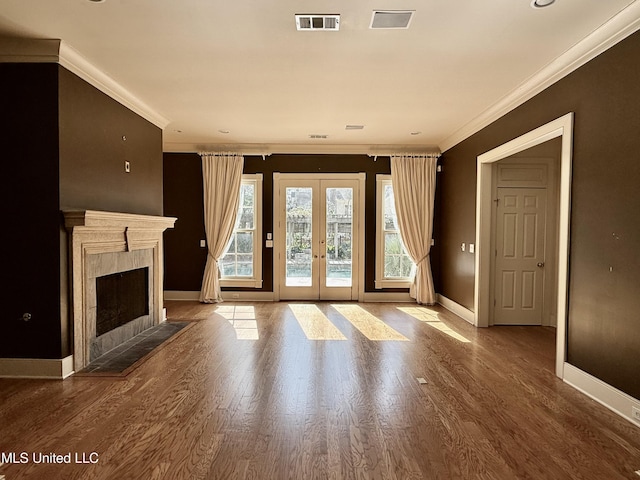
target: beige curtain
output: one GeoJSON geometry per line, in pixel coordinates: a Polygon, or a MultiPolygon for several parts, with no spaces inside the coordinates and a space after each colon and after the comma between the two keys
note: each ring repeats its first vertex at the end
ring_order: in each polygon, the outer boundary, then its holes
{"type": "Polygon", "coordinates": [[[409,294],[420,304],[433,305],[436,300],[430,262],[430,251],[432,238],[434,202],[435,196],[437,155],[418,156],[405,155],[391,156],[391,174],[395,206],[400,234],[408,254],[416,265],[415,275],[409,294]]]}
{"type": "Polygon", "coordinates": [[[207,259],[200,296],[200,302],[209,303],[221,302],[220,275],[218,263],[226,248],[231,238],[236,220],[238,208],[238,203],[241,186],[244,159],[241,155],[229,153],[231,154],[201,154],[202,162],[204,197],[204,220],[208,251],[207,259]]]}

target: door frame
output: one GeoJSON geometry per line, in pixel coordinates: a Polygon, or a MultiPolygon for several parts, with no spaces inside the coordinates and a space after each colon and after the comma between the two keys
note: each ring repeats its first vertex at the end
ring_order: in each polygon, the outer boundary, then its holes
{"type": "Polygon", "coordinates": [[[567,321],[570,214],[570,204],[574,113],[571,112],[487,152],[477,157],[476,222],[476,242],[474,308],[474,324],[479,327],[489,327],[491,295],[491,241],[493,217],[492,199],[493,171],[493,163],[557,137],[562,139],[560,166],[559,198],[557,262],[555,273],[557,277],[557,306],[556,357],[555,364],[556,375],[563,378],[566,355],[566,327],[567,321]]]}
{"type": "Polygon", "coordinates": [[[365,280],[364,275],[365,258],[364,254],[365,242],[365,199],[366,173],[287,173],[273,172],[273,229],[274,233],[273,244],[273,291],[274,301],[280,301],[280,280],[283,276],[279,256],[284,238],[280,238],[281,226],[279,226],[281,201],[280,194],[280,181],[285,180],[358,180],[358,194],[359,206],[357,216],[355,220],[359,223],[358,236],[355,243],[358,249],[358,253],[353,268],[357,270],[355,277],[355,287],[357,294],[356,301],[363,301],[365,280]]]}

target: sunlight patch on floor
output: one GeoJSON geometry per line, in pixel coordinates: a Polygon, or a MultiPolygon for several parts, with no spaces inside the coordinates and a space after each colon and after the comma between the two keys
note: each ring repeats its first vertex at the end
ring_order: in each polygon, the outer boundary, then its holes
{"type": "Polygon", "coordinates": [[[389,326],[381,320],[358,305],[348,304],[332,304],[331,306],[341,314],[345,318],[366,337],[370,340],[375,341],[409,341],[409,339],[389,326]]]}
{"type": "Polygon", "coordinates": [[[289,307],[292,311],[306,336],[310,340],[346,340],[346,338],[342,333],[320,310],[316,305],[310,304],[289,304],[289,307]]]}
{"type": "Polygon", "coordinates": [[[471,343],[468,339],[453,330],[440,320],[438,313],[429,309],[422,307],[397,307],[399,310],[436,329],[463,343],[471,343]]]}
{"type": "Polygon", "coordinates": [[[228,320],[230,324],[234,327],[237,340],[258,340],[259,336],[255,314],[255,308],[252,306],[222,305],[216,308],[215,313],[228,320]]]}

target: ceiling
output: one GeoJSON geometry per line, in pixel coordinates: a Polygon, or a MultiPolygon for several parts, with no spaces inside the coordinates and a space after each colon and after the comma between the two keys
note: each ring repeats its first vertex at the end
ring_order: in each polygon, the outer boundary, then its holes
{"type": "Polygon", "coordinates": [[[386,146],[407,149],[448,148],[463,132],[473,132],[473,125],[508,99],[516,99],[567,52],[605,25],[615,24],[615,15],[639,16],[634,0],[558,0],[549,8],[533,9],[529,0],[321,0],[310,2],[295,0],[106,0],[100,4],[85,0],[2,0],[0,7],[0,35],[61,40],[163,118],[165,151],[194,151],[241,145],[250,150],[302,152],[335,148],[372,151],[386,146]],[[408,29],[378,30],[369,29],[373,9],[416,10],[408,29]],[[340,31],[296,31],[295,13],[340,14],[340,31]],[[361,130],[346,130],[346,125],[365,125],[361,130]],[[309,135],[327,135],[319,139],[309,135]]]}

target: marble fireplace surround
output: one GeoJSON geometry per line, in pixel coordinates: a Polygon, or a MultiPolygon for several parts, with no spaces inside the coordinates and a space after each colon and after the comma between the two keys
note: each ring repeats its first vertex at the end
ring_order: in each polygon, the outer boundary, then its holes
{"type": "Polygon", "coordinates": [[[143,267],[149,267],[149,316],[133,326],[118,327],[127,331],[132,335],[141,329],[158,324],[162,321],[163,291],[163,258],[162,237],[165,229],[173,228],[176,218],[89,210],[63,211],[66,227],[70,237],[70,291],[71,303],[70,316],[73,334],[73,368],[77,372],[87,366],[92,359],[91,351],[94,350],[94,356],[102,350],[115,347],[114,340],[109,338],[104,345],[96,347],[95,325],[96,311],[95,278],[100,276],[143,267]]]}

